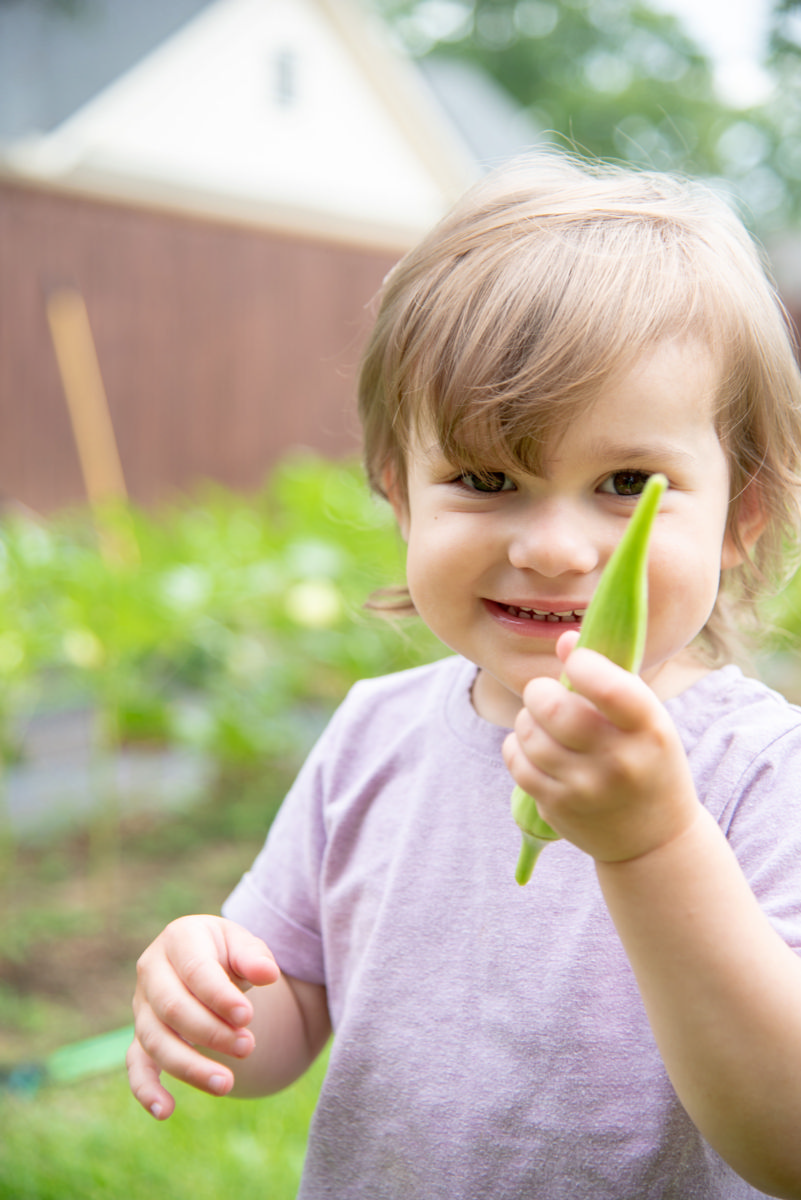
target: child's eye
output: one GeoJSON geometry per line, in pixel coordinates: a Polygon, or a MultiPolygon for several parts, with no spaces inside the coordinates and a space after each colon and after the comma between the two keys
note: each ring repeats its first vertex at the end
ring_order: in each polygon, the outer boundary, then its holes
{"type": "Polygon", "coordinates": [[[490,472],[479,474],[467,472],[459,477],[458,482],[467,488],[480,493],[493,494],[514,489],[515,484],[504,472],[490,472]]]}
{"type": "Polygon", "coordinates": [[[649,472],[637,470],[622,470],[614,473],[604,480],[598,490],[601,492],[618,496],[629,497],[637,496],[642,492],[649,477],[649,472]]]}

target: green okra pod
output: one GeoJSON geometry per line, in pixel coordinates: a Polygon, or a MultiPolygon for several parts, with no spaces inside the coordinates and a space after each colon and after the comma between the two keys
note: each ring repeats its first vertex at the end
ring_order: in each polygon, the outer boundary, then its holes
{"type": "MultiPolygon", "coordinates": [[[[656,474],[649,477],[629,524],[605,567],[583,620],[578,645],[597,651],[618,665],[634,673],[639,671],[645,647],[648,611],[647,566],[650,533],[667,481],[664,475],[656,474]]],[[[524,885],[531,877],[539,854],[545,845],[559,837],[540,816],[534,799],[516,785],[511,802],[512,814],[522,833],[522,844],[515,874],[518,883],[524,885]]],[[[570,687],[564,674],[561,682],[570,687]]]]}

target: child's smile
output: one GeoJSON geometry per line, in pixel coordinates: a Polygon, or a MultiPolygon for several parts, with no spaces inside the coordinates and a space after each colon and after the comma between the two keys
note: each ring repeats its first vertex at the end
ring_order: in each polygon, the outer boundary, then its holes
{"type": "Polygon", "coordinates": [[[521,636],[536,636],[551,635],[558,636],[567,629],[577,629],[588,606],[582,605],[556,610],[550,607],[538,608],[486,599],[485,605],[490,615],[500,622],[507,623],[521,636]],[[542,625],[552,628],[542,629],[542,625]]]}
{"type": "Polygon", "coordinates": [[[443,642],[480,666],[473,700],[480,714],[501,725],[512,725],[525,684],[536,675],[559,676],[562,667],[555,655],[555,642],[567,629],[578,629],[603,568],[620,537],[648,474],[663,471],[670,483],[653,530],[650,563],[650,621],[643,675],[663,698],[683,689],[700,670],[683,652],[705,625],[717,597],[720,570],[741,560],[726,530],[729,495],[729,467],[712,419],[719,371],[707,349],[690,341],[661,343],[627,372],[600,389],[596,400],[547,455],[543,477],[521,473],[513,477],[488,465],[486,475],[459,474],[436,446],[419,444],[408,465],[408,503],[392,498],[408,546],[407,582],[418,613],[443,642]]]}

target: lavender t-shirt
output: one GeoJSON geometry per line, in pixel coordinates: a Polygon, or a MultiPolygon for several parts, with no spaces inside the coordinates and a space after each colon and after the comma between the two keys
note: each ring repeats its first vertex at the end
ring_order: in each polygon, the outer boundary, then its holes
{"type": "MultiPolygon", "coordinates": [[[[334,1033],[329,1067],[313,1122],[300,1194],[306,1200],[734,1200],[761,1195],[735,1175],[698,1134],[678,1101],[659,1057],[629,964],[604,905],[591,859],[564,841],[545,848],[530,884],[521,889],[513,879],[520,837],[508,811],[511,782],[500,755],[504,731],[479,718],[469,700],[476,667],[457,657],[355,686],[310,756],[270,831],[265,849],[224,905],[224,913],[265,939],[285,973],[326,986],[334,1033]]],[[[801,949],[801,711],[729,666],[667,703],[687,751],[701,800],[722,826],[767,916],[789,944],[801,949]]]]}

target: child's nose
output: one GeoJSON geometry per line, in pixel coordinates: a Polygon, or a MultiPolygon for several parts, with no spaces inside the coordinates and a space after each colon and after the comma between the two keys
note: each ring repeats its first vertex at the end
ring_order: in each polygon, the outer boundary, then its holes
{"type": "Polygon", "coordinates": [[[566,573],[587,574],[597,567],[600,557],[598,546],[593,536],[585,514],[579,513],[573,505],[555,505],[539,506],[538,511],[523,517],[516,526],[508,548],[509,561],[515,568],[532,570],[546,577],[553,578],[566,573]]]}

